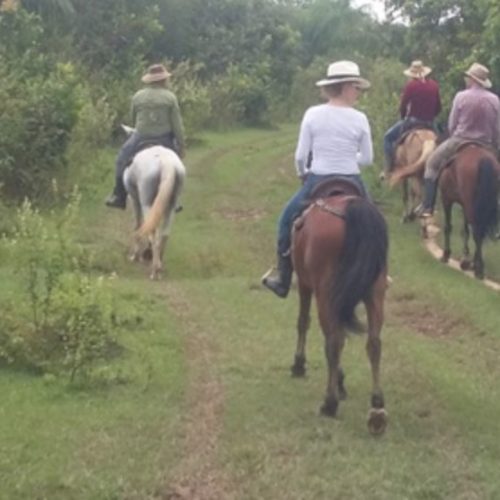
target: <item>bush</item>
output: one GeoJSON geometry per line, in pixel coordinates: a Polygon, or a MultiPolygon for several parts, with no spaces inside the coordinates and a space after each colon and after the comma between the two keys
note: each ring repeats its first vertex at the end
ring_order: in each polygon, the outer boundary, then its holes
{"type": "Polygon", "coordinates": [[[0,99],[2,103],[0,110],[0,149],[3,153],[0,159],[0,181],[6,194],[19,200],[26,196],[37,197],[45,195],[53,178],[64,163],[64,157],[72,129],[76,121],[78,113],[78,104],[76,92],[77,81],[71,64],[57,64],[44,54],[41,44],[43,31],[38,18],[20,9],[0,16],[0,99]]]}
{"type": "Polygon", "coordinates": [[[23,299],[4,308],[5,312],[0,320],[0,357],[3,361],[44,373],[64,374],[73,382],[78,374],[88,375],[99,361],[109,357],[111,347],[115,345],[114,334],[114,315],[111,298],[103,278],[93,278],[90,274],[90,259],[87,253],[72,240],[71,232],[78,210],[79,197],[76,193],[59,218],[54,213],[55,223],[51,224],[26,201],[18,212],[16,230],[6,242],[15,265],[15,270],[23,289],[23,299]]]}

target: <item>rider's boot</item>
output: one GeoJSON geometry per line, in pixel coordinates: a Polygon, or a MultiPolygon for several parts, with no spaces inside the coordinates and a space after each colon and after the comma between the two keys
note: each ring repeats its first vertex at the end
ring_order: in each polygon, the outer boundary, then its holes
{"type": "Polygon", "coordinates": [[[418,214],[416,214],[420,217],[425,218],[431,217],[433,214],[435,202],[437,191],[437,181],[429,178],[424,178],[424,199],[418,214]]]}
{"type": "Polygon", "coordinates": [[[293,270],[293,268],[290,254],[284,255],[278,254],[278,277],[270,277],[272,270],[268,271],[262,278],[262,283],[268,288],[281,298],[286,298],[290,289],[293,270]]]}
{"type": "Polygon", "coordinates": [[[127,193],[123,181],[122,176],[116,178],[115,187],[111,196],[109,196],[105,203],[108,207],[123,209],[126,209],[126,205],[127,193]]]}

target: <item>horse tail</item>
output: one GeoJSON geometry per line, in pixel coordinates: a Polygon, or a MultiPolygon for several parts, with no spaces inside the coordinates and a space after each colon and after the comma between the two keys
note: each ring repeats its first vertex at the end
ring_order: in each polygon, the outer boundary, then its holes
{"type": "Polygon", "coordinates": [[[153,203],[142,224],[137,231],[137,235],[140,237],[145,237],[154,232],[158,227],[162,219],[165,215],[168,205],[172,203],[172,196],[174,193],[176,185],[177,168],[172,164],[160,156],[160,164],[161,168],[160,181],[157,193],[153,203]]]}
{"type": "Polygon", "coordinates": [[[430,155],[434,150],[436,144],[434,140],[426,140],[423,144],[421,154],[419,158],[412,164],[403,167],[396,170],[390,177],[389,184],[391,188],[403,180],[407,178],[415,175],[419,173],[425,167],[425,163],[430,155]]]}
{"type": "Polygon", "coordinates": [[[492,159],[488,158],[482,158],[479,162],[477,178],[473,204],[474,214],[474,222],[473,226],[474,238],[481,241],[487,236],[493,237],[497,229],[498,217],[498,181],[497,174],[492,159]]]}
{"type": "Polygon", "coordinates": [[[375,282],[387,265],[388,243],[388,232],[385,220],[374,204],[363,198],[356,198],[348,203],[345,215],[345,236],[337,272],[333,281],[331,297],[331,307],[335,317],[339,321],[341,326],[346,327],[353,323],[355,306],[362,300],[368,297],[375,282]]]}

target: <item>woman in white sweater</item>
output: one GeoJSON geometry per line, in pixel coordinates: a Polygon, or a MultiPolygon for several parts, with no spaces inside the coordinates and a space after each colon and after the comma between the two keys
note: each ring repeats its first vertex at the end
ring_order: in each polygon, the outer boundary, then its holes
{"type": "Polygon", "coordinates": [[[293,222],[306,207],[305,201],[318,183],[328,178],[339,177],[350,180],[359,186],[360,190],[367,196],[360,174],[360,167],[371,164],[373,160],[373,151],[370,127],[366,115],[353,108],[362,91],[370,87],[370,83],[361,77],[358,65],[350,61],[339,61],[329,65],[326,79],[316,82],[328,102],[308,108],[302,120],[295,158],[297,173],[302,182],[302,186],[288,202],[279,220],[277,249],[278,255],[278,277],[271,277],[269,271],[262,279],[264,285],[280,297],[285,298],[289,291],[293,269],[290,256],[291,234],[293,222]]]}

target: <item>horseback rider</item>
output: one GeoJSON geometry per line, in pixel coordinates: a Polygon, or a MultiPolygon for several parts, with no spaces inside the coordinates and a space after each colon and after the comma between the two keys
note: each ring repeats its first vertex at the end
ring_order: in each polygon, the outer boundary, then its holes
{"type": "Polygon", "coordinates": [[[454,98],[448,122],[450,137],[438,146],[429,158],[426,164],[424,178],[424,200],[419,215],[424,218],[432,216],[435,202],[437,187],[437,181],[442,168],[463,143],[472,141],[494,149],[495,153],[500,143],[500,102],[497,96],[488,90],[492,85],[489,79],[489,69],[478,63],[473,63],[465,73],[465,81],[466,89],[457,93],[454,98]]]}
{"type": "Polygon", "coordinates": [[[385,172],[391,172],[394,167],[394,154],[395,146],[404,131],[417,126],[434,129],[434,120],[441,110],[441,104],[439,87],[438,83],[434,80],[427,78],[432,71],[430,67],[423,65],[422,61],[418,60],[412,62],[410,67],[403,72],[409,79],[402,91],[399,108],[401,119],[392,126],[384,136],[385,172]]]}
{"type": "Polygon", "coordinates": [[[279,220],[277,249],[278,259],[278,277],[269,277],[271,270],[262,279],[263,284],[281,298],[285,298],[289,291],[293,271],[290,250],[293,221],[306,209],[306,202],[314,188],[320,182],[331,177],[351,180],[366,197],[368,195],[360,176],[360,166],[369,165],[373,160],[373,152],[370,126],[366,115],[353,108],[362,91],[370,87],[370,83],[361,77],[358,65],[350,61],[338,61],[329,65],[326,78],[315,83],[321,90],[326,103],[311,107],[306,111],[302,120],[295,156],[297,174],[303,185],[288,202],[283,211],[279,220]]]}
{"type": "Polygon", "coordinates": [[[131,112],[135,130],[122,147],[117,157],[115,171],[115,186],[112,194],[106,201],[107,206],[116,208],[125,209],[127,193],[123,181],[123,174],[125,169],[144,142],[157,144],[175,150],[182,159],[184,155],[184,130],[177,99],[174,93],[166,88],[171,75],[162,64],[156,64],[149,67],[146,73],[142,78],[142,82],[147,85],[133,96],[131,106],[131,112]]]}

